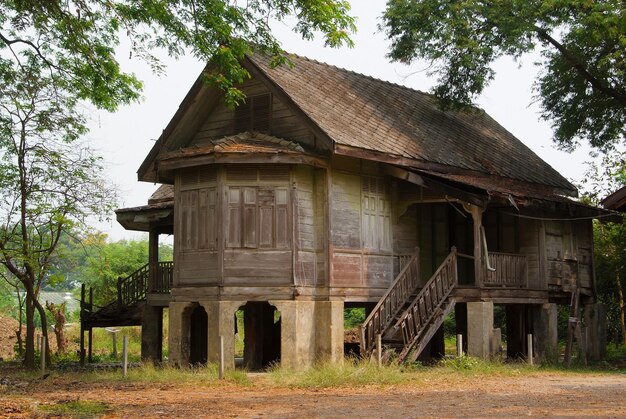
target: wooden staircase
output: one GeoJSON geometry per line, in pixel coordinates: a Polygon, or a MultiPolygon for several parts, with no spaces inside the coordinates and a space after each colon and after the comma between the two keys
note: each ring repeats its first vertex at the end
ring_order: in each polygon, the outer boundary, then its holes
{"type": "Polygon", "coordinates": [[[149,264],[144,265],[125,278],[119,277],[117,284],[117,299],[94,311],[93,299],[91,291],[89,300],[86,300],[84,291],[81,297],[81,324],[84,331],[94,327],[128,326],[141,325],[143,304],[148,293],[169,293],[173,268],[173,262],[159,262],[157,267],[154,281],[150,281],[150,273],[149,264]]]}
{"type": "Polygon", "coordinates": [[[399,363],[407,360],[411,362],[416,359],[442,324],[445,318],[455,305],[455,301],[450,295],[453,288],[458,284],[457,257],[456,248],[453,247],[450,253],[423,287],[419,289],[419,249],[415,253],[390,286],[388,290],[375,307],[361,327],[361,355],[370,356],[375,349],[377,336],[381,335],[383,347],[396,351],[399,363]]]}

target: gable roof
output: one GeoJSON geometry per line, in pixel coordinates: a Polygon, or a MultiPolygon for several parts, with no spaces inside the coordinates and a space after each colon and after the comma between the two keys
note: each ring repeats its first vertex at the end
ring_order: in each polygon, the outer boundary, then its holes
{"type": "Polygon", "coordinates": [[[268,59],[260,55],[253,55],[248,58],[260,71],[266,75],[338,145],[384,153],[424,163],[435,163],[438,171],[445,173],[456,169],[499,176],[554,187],[567,194],[576,195],[575,187],[513,135],[480,109],[472,111],[442,111],[432,95],[295,55],[290,56],[294,66],[271,67],[268,59]]]}
{"type": "MultiPolygon", "coordinates": [[[[541,191],[540,196],[577,194],[576,188],[514,136],[481,110],[465,111],[441,111],[432,95],[295,55],[290,56],[293,66],[284,65],[272,69],[268,58],[256,54],[246,57],[244,64],[254,76],[259,78],[301,115],[316,133],[332,143],[334,153],[349,155],[427,170],[434,174],[470,176],[474,178],[502,178],[501,184],[520,182],[525,186],[517,190],[531,190],[536,185],[541,191]]],[[[201,97],[212,89],[201,88],[196,82],[172,120],[138,171],[140,180],[155,181],[156,177],[148,173],[156,168],[155,160],[169,151],[168,143],[176,144],[171,138],[188,113],[198,114],[198,105],[209,103],[201,97]]]]}

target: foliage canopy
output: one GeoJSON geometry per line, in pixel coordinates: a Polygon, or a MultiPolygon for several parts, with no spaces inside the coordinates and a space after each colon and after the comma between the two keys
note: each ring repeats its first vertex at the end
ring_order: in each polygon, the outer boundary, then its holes
{"type": "Polygon", "coordinates": [[[460,0],[390,0],[383,16],[383,26],[392,43],[390,59],[407,62],[423,58],[431,63],[430,73],[438,76],[438,83],[433,92],[443,100],[443,106],[468,105],[479,95],[494,77],[493,62],[504,55],[518,59],[524,54],[534,50],[542,51],[542,58],[537,64],[542,68],[534,87],[536,95],[543,108],[542,117],[552,122],[555,133],[554,139],[563,149],[572,149],[578,145],[580,140],[586,140],[593,146],[605,152],[623,140],[626,122],[626,8],[621,0],[460,0]]]}
{"type": "Polygon", "coordinates": [[[115,52],[122,38],[126,37],[130,43],[129,54],[145,60],[157,71],[164,69],[154,51],[163,50],[175,58],[188,52],[202,61],[212,60],[220,71],[209,80],[225,90],[227,99],[234,103],[242,99],[242,93],[233,86],[246,79],[249,74],[236,61],[253,46],[275,57],[276,63],[286,60],[270,28],[271,21],[286,21],[289,17],[294,30],[306,38],[312,38],[316,32],[321,32],[328,46],[336,46],[346,43],[351,45],[349,34],[355,30],[354,19],[348,15],[349,3],[343,0],[250,0],[243,2],[220,0],[178,0],[156,1],[100,0],[6,0],[0,10],[0,56],[18,62],[26,52],[34,57],[43,68],[58,75],[57,81],[62,88],[75,93],[81,99],[89,100],[98,107],[113,111],[120,105],[138,99],[142,84],[136,76],[123,71],[115,52]]]}

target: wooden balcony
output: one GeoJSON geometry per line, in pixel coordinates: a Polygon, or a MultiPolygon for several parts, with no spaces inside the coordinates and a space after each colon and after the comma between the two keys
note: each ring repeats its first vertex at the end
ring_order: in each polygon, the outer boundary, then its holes
{"type": "Polygon", "coordinates": [[[525,288],[528,288],[528,274],[527,259],[525,255],[508,253],[493,252],[489,252],[488,256],[490,265],[486,271],[486,276],[483,282],[483,287],[525,288]]]}

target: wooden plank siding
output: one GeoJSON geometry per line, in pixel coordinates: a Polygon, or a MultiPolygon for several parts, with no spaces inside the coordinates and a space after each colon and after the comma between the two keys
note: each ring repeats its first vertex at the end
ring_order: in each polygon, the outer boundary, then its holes
{"type": "MultiPolygon", "coordinates": [[[[271,96],[271,111],[270,134],[276,137],[297,142],[309,148],[316,148],[316,141],[312,132],[286,105],[275,96],[271,96]]],[[[210,114],[191,140],[189,146],[206,144],[210,141],[232,135],[237,134],[234,123],[235,119],[235,112],[231,109],[221,100],[210,114]]],[[[271,93],[262,82],[254,78],[247,81],[241,86],[241,90],[250,98],[271,93]]]]}
{"type": "Polygon", "coordinates": [[[348,290],[359,298],[369,295],[374,295],[387,288],[394,278],[397,271],[397,255],[413,252],[417,243],[417,221],[415,208],[398,206],[399,199],[397,191],[399,182],[393,181],[384,176],[377,163],[340,157],[333,159],[330,184],[330,242],[332,249],[330,260],[331,268],[330,287],[338,293],[344,293],[348,290]],[[398,208],[403,208],[403,212],[398,214],[398,208]],[[363,292],[354,291],[363,287],[363,292]]]}

